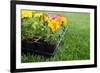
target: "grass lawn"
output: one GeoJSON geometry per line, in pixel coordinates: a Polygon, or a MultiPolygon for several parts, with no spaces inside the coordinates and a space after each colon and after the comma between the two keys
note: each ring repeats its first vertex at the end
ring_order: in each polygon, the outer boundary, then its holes
{"type": "Polygon", "coordinates": [[[25,63],[26,62],[38,62],[53,61],[60,61],[75,60],[81,60],[90,59],[90,14],[88,13],[78,13],[72,12],[74,13],[70,12],[62,12],[64,16],[66,16],[68,19],[68,29],[65,34],[63,39],[60,44],[59,49],[55,55],[55,56],[48,58],[47,58],[43,56],[38,55],[34,55],[26,54],[28,55],[23,54],[21,57],[21,61],[25,63]]]}

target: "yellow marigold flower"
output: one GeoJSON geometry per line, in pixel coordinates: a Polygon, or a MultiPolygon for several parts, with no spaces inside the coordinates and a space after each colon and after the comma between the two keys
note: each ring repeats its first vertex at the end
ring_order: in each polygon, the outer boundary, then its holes
{"type": "Polygon", "coordinates": [[[41,13],[37,13],[35,14],[34,15],[34,16],[39,17],[43,16],[45,14],[41,13]]]}
{"type": "Polygon", "coordinates": [[[48,27],[51,28],[52,31],[54,31],[58,29],[60,27],[58,22],[54,20],[52,20],[52,21],[48,23],[48,27]]]}
{"type": "Polygon", "coordinates": [[[36,11],[28,10],[22,10],[21,13],[21,18],[28,17],[32,17],[32,13],[36,11]]]}

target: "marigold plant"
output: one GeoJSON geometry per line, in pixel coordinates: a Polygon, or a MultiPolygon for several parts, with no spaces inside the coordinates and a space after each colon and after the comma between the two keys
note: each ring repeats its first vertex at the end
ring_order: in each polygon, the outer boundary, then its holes
{"type": "Polygon", "coordinates": [[[22,29],[22,33],[21,31],[22,35],[22,39],[25,39],[34,37],[38,37],[44,40],[49,42],[53,42],[57,41],[58,37],[60,37],[64,31],[64,29],[65,29],[67,25],[66,26],[67,22],[67,17],[65,17],[60,13],[61,14],[57,13],[54,14],[50,13],[37,11],[31,10],[21,10],[21,15],[22,29]]]}

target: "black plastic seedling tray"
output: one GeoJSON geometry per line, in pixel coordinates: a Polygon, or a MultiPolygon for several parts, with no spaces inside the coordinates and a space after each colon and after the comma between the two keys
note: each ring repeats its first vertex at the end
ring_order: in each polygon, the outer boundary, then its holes
{"type": "Polygon", "coordinates": [[[49,44],[46,42],[27,42],[26,40],[22,40],[22,53],[32,53],[41,55],[46,56],[53,56],[54,54],[54,52],[56,48],[56,44],[49,44]]]}

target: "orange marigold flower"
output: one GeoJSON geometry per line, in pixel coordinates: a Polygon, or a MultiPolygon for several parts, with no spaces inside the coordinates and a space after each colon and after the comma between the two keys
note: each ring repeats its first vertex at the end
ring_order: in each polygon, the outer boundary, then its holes
{"type": "Polygon", "coordinates": [[[50,27],[52,31],[54,31],[58,29],[60,27],[59,22],[58,22],[54,20],[52,20],[52,21],[48,23],[48,27],[50,27]]]}
{"type": "Polygon", "coordinates": [[[66,22],[66,18],[62,16],[57,16],[55,20],[59,22],[59,24],[61,24],[65,22],[66,22]]]}

